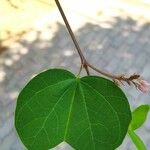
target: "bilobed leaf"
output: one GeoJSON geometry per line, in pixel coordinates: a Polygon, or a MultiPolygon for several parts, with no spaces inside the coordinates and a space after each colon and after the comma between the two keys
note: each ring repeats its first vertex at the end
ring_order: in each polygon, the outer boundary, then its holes
{"type": "Polygon", "coordinates": [[[95,76],[88,76],[81,78],[77,78],[71,73],[65,70],[59,69],[52,69],[41,73],[34,78],[27,84],[18,97],[15,118],[15,123],[16,129],[22,141],[28,150],[47,150],[52,148],[64,141],[71,145],[71,146],[77,150],[113,150],[117,148],[122,142],[127,132],[128,127],[131,120],[131,114],[129,105],[126,97],[120,88],[116,86],[113,82],[103,78],[95,76]]]}
{"type": "Polygon", "coordinates": [[[142,105],[138,107],[132,112],[132,120],[130,126],[131,129],[134,130],[138,129],[139,128],[143,125],[146,120],[148,113],[150,109],[149,105],[142,105]]]}

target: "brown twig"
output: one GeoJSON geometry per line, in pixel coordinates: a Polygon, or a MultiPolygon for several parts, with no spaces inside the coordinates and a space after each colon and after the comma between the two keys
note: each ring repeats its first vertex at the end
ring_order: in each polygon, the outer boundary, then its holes
{"type": "Polygon", "coordinates": [[[83,54],[77,41],[73,32],[67,19],[61,6],[59,2],[59,0],[55,0],[55,1],[60,12],[65,23],[69,33],[71,37],[76,48],[81,60],[81,63],[85,69],[88,75],[89,75],[89,70],[88,69],[87,62],[83,54]]]}
{"type": "Polygon", "coordinates": [[[88,62],[84,56],[77,41],[73,32],[67,19],[61,6],[59,2],[59,0],[55,0],[57,6],[64,21],[70,35],[76,48],[81,60],[81,66],[79,71],[79,75],[80,74],[83,67],[86,71],[88,76],[90,74],[89,71],[88,67],[89,68],[90,68],[99,73],[107,77],[112,79],[114,82],[123,84],[123,82],[121,81],[123,81],[129,84],[130,86],[131,82],[133,84],[135,84],[133,80],[135,80],[141,77],[139,76],[141,75],[136,74],[130,75],[132,76],[127,77],[124,75],[116,75],[100,70],[95,67],[88,62]]]}

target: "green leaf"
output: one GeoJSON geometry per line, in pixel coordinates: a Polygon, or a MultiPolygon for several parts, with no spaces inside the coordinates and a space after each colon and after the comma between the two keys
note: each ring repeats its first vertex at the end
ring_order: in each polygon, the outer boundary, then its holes
{"type": "Polygon", "coordinates": [[[135,130],[141,127],[144,123],[145,122],[150,108],[149,105],[142,105],[140,106],[133,111],[132,114],[132,120],[130,126],[131,129],[134,130],[135,130]]]}
{"type": "Polygon", "coordinates": [[[132,130],[128,130],[128,133],[131,139],[135,145],[137,149],[138,150],[147,150],[144,143],[143,142],[137,134],[132,130]]]}
{"type": "Polygon", "coordinates": [[[22,141],[26,147],[30,150],[47,150],[52,148],[56,146],[60,143],[64,141],[71,145],[71,146],[77,150],[113,150],[119,146],[122,142],[127,132],[128,127],[131,120],[131,113],[127,98],[126,97],[120,88],[116,86],[113,82],[103,78],[95,76],[89,76],[81,78],[77,78],[71,73],[67,71],[60,69],[52,69],[41,73],[34,78],[27,84],[18,97],[16,110],[15,117],[15,126],[18,133],[22,141]]]}

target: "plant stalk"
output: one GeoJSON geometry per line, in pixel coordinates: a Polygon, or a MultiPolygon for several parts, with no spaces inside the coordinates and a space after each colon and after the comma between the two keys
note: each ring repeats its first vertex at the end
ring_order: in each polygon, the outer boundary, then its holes
{"type": "Polygon", "coordinates": [[[69,33],[76,48],[81,60],[81,62],[87,73],[89,76],[89,72],[88,67],[86,63],[86,60],[84,56],[78,43],[73,32],[69,23],[61,6],[59,0],[55,0],[57,6],[64,21],[69,33]]]}
{"type": "Polygon", "coordinates": [[[60,0],[55,0],[56,4],[63,19],[67,29],[71,37],[73,42],[80,57],[81,63],[81,65],[78,76],[81,72],[83,67],[86,71],[88,76],[89,75],[90,75],[88,67],[101,74],[105,76],[110,78],[115,81],[116,80],[120,81],[122,83],[121,81],[124,81],[128,83],[128,84],[132,81],[131,78],[131,77],[135,76],[133,75],[129,77],[125,77],[124,75],[116,75],[100,70],[95,67],[88,62],[84,56],[80,47],[73,32],[69,23],[63,10],[59,1],[60,0]]]}
{"type": "Polygon", "coordinates": [[[128,132],[129,135],[132,141],[135,145],[137,149],[138,150],[146,150],[146,148],[143,142],[140,138],[134,131],[129,129],[128,132]]]}

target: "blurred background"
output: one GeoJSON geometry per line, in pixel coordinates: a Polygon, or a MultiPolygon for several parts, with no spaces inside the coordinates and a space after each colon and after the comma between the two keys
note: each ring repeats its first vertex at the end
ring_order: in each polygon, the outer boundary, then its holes
{"type": "MultiPolygon", "coordinates": [[[[78,72],[80,64],[80,60],[68,33],[65,27],[61,17],[53,0],[1,0],[0,3],[0,150],[21,150],[25,149],[17,136],[14,126],[14,113],[18,94],[21,90],[32,77],[42,71],[47,69],[57,67],[65,68],[76,74],[78,72]]],[[[144,78],[150,82],[150,0],[88,0],[84,1],[78,0],[60,0],[65,12],[84,53],[88,60],[95,66],[116,74],[123,74],[140,73],[144,78]]],[[[141,104],[150,104],[150,94],[144,94],[131,87],[127,86],[123,87],[129,99],[132,109],[141,104]]],[[[150,149],[150,114],[144,127],[138,130],[138,133],[144,141],[148,149],[150,149]]],[[[118,150],[134,150],[136,149],[131,143],[128,136],[118,150]]],[[[56,149],[69,149],[67,145],[61,145],[56,149]]],[[[95,74],[92,70],[91,73],[95,74]]]]}

